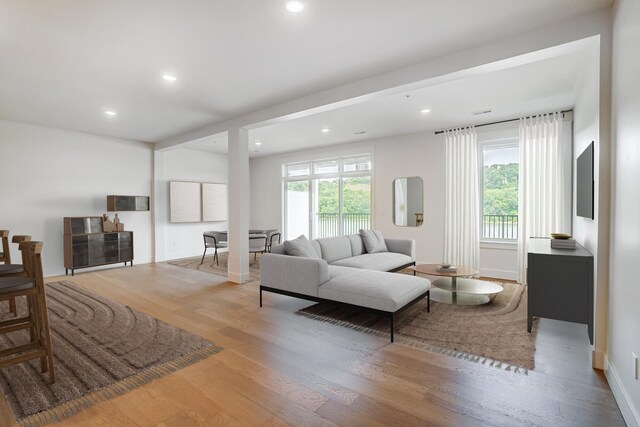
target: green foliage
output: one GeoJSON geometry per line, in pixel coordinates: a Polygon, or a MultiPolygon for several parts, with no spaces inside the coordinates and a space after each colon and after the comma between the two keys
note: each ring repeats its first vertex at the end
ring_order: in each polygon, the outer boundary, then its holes
{"type": "Polygon", "coordinates": [[[309,181],[295,181],[293,182],[289,182],[287,185],[288,191],[304,192],[308,192],[309,187],[308,182],[309,181]]]}
{"type": "MultiPolygon", "coordinates": [[[[371,213],[371,194],[370,177],[355,177],[353,178],[344,178],[343,199],[343,213],[371,213]]],[[[331,180],[323,180],[318,182],[318,213],[339,213],[339,179],[333,179],[331,180]]]]}
{"type": "Polygon", "coordinates": [[[519,165],[516,163],[508,164],[496,164],[484,167],[483,215],[518,215],[518,181],[519,165]]]}

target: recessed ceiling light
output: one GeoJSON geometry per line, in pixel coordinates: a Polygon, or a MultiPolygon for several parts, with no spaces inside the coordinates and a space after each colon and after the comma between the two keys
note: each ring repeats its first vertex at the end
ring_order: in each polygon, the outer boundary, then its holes
{"type": "Polygon", "coordinates": [[[177,79],[178,78],[172,75],[166,74],[162,76],[165,81],[171,82],[175,82],[177,79]]]}
{"type": "Polygon", "coordinates": [[[426,114],[432,111],[430,110],[432,109],[423,109],[419,111],[422,112],[420,113],[426,114]]]}
{"type": "Polygon", "coordinates": [[[257,146],[263,145],[262,144],[262,142],[258,141],[256,141],[253,143],[257,146]]]}
{"type": "Polygon", "coordinates": [[[331,130],[328,128],[323,128],[322,127],[321,132],[326,133],[327,133],[331,130]]]}
{"type": "Polygon", "coordinates": [[[295,13],[301,12],[304,8],[304,4],[300,1],[288,1],[285,5],[286,9],[290,12],[295,13]]]}
{"type": "Polygon", "coordinates": [[[106,112],[105,110],[105,114],[109,116],[116,116],[117,114],[117,112],[111,110],[107,110],[106,112]]]}

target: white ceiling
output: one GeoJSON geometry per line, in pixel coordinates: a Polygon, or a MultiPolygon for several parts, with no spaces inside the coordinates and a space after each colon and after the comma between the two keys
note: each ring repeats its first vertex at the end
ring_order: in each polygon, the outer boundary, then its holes
{"type": "MultiPolygon", "coordinates": [[[[0,118],[137,140],[155,142],[183,132],[343,84],[497,40],[610,6],[612,0],[543,0],[529,1],[497,0],[459,0],[455,1],[417,0],[304,0],[307,9],[298,15],[284,11],[284,0],[157,0],[153,2],[76,0],[0,0],[0,118]],[[171,85],[161,79],[163,73],[173,73],[180,79],[171,85]],[[104,116],[105,108],[119,112],[117,117],[104,116]]],[[[335,133],[361,130],[345,123],[335,124],[335,133]]],[[[385,122],[379,118],[366,123],[373,133],[375,124],[385,122]]]]}
{"type": "MultiPolygon", "coordinates": [[[[572,108],[578,95],[575,87],[590,64],[591,52],[589,43],[576,44],[576,50],[557,56],[492,72],[483,73],[391,96],[261,128],[250,130],[250,153],[253,157],[328,145],[441,129],[505,120],[532,114],[556,111],[572,108]],[[489,114],[473,115],[473,112],[492,110],[489,114]],[[426,108],[431,109],[430,113],[424,114],[419,111],[426,108]],[[327,134],[320,131],[325,127],[331,129],[327,134]],[[254,145],[253,141],[261,141],[261,146],[254,145]],[[353,135],[364,130],[367,134],[353,135]]],[[[184,145],[190,148],[223,153],[227,151],[226,134],[220,134],[190,142],[184,145]]]]}

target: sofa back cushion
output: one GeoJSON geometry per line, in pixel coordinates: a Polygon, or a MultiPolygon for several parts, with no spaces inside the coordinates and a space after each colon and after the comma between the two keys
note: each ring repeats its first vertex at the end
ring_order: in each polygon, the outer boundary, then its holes
{"type": "Polygon", "coordinates": [[[359,234],[362,238],[365,247],[368,253],[388,252],[386,244],[381,232],[372,230],[365,230],[361,229],[359,234]]]}
{"type": "Polygon", "coordinates": [[[356,234],[357,235],[351,235],[345,236],[350,239],[351,246],[352,256],[358,256],[366,253],[366,250],[363,243],[362,238],[360,235],[356,234]]]}
{"type": "Polygon", "coordinates": [[[311,243],[306,236],[302,235],[297,238],[293,240],[285,241],[284,244],[285,249],[288,255],[303,257],[314,258],[319,258],[316,252],[311,243]]]}
{"type": "Polygon", "coordinates": [[[322,253],[321,248],[317,240],[314,240],[310,241],[311,244],[316,253],[318,259],[323,259],[322,257],[322,253]]]}
{"type": "Polygon", "coordinates": [[[287,253],[284,244],[273,244],[271,248],[271,253],[283,255],[287,255],[287,253]]]}
{"type": "Polygon", "coordinates": [[[346,258],[350,257],[352,256],[352,252],[350,239],[346,236],[317,239],[317,241],[321,249],[321,254],[322,258],[329,263],[346,258]]]}

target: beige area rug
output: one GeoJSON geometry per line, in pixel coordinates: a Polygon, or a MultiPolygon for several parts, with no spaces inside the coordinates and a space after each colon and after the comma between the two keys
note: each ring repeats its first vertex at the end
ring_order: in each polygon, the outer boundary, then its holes
{"type": "MultiPolygon", "coordinates": [[[[47,299],[53,343],[57,380],[55,384],[49,383],[49,374],[41,374],[39,360],[0,369],[0,387],[17,421],[24,426],[36,426],[59,421],[74,415],[84,408],[117,396],[219,352],[221,348],[202,338],[69,282],[47,283],[47,299]]],[[[24,330],[0,336],[0,349],[28,341],[28,332],[24,330]]],[[[2,303],[0,307],[0,321],[8,318],[8,304],[2,303]]],[[[27,310],[23,297],[17,301],[22,314],[27,310]]]]}
{"type": "MultiPolygon", "coordinates": [[[[205,272],[218,275],[225,278],[227,277],[228,255],[226,252],[218,254],[219,260],[219,264],[218,266],[213,258],[213,255],[205,257],[204,262],[201,266],[202,257],[190,258],[168,261],[166,262],[169,264],[205,272]]],[[[255,261],[252,253],[250,259],[249,271],[250,275],[250,281],[256,281],[260,280],[260,253],[255,261]]]]}
{"type": "MultiPolygon", "coordinates": [[[[427,313],[427,305],[426,298],[400,314],[396,321],[395,342],[429,350],[507,370],[526,373],[535,367],[535,333],[527,333],[527,297],[526,287],[512,283],[501,283],[504,287],[504,291],[496,295],[490,305],[480,306],[456,306],[431,301],[431,312],[427,313]]],[[[389,320],[365,310],[358,310],[328,303],[320,303],[298,311],[300,315],[381,336],[389,336],[389,320]]]]}

